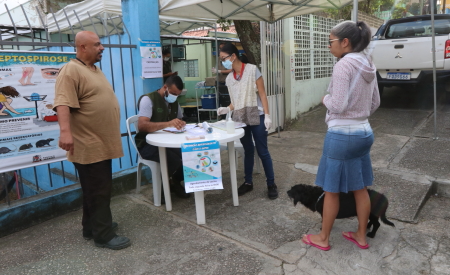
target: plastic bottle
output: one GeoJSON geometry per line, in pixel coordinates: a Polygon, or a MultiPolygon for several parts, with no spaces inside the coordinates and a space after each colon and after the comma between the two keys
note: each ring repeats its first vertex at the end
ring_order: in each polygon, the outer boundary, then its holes
{"type": "Polygon", "coordinates": [[[226,123],[227,134],[234,134],[235,132],[235,126],[234,122],[231,118],[231,115],[230,115],[226,123]]]}
{"type": "Polygon", "coordinates": [[[212,133],[213,131],[212,127],[206,122],[206,121],[202,123],[202,126],[204,130],[208,133],[212,133]]]}

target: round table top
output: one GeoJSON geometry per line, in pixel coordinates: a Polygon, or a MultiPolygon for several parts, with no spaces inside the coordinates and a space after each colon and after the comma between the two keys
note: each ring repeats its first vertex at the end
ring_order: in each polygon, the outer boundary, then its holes
{"type": "Polygon", "coordinates": [[[210,134],[206,134],[204,139],[187,140],[185,136],[193,136],[187,132],[181,133],[172,133],[160,130],[152,133],[147,134],[146,139],[147,143],[156,146],[160,147],[175,148],[180,148],[183,143],[203,142],[205,141],[216,140],[222,143],[236,140],[244,136],[244,129],[240,128],[236,129],[234,134],[227,134],[227,132],[223,130],[213,127],[213,132],[210,134]]]}

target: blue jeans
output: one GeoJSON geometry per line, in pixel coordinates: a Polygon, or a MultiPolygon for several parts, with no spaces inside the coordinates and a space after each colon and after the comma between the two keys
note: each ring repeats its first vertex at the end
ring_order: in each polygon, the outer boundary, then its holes
{"type": "Polygon", "coordinates": [[[256,148],[258,155],[262,162],[268,186],[274,185],[274,174],[272,160],[270,154],[268,150],[267,141],[267,131],[265,130],[264,119],[264,115],[260,115],[260,124],[253,126],[247,126],[243,128],[245,132],[244,136],[240,140],[242,144],[245,151],[244,161],[245,181],[247,183],[252,183],[252,177],[254,162],[254,146],[256,148]]]}

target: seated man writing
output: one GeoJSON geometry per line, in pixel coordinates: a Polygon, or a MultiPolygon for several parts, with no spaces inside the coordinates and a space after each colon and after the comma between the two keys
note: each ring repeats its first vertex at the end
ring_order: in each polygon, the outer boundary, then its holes
{"type": "MultiPolygon", "coordinates": [[[[186,124],[182,119],[182,112],[176,98],[181,94],[183,87],[183,82],[179,76],[170,76],[165,82],[164,86],[158,90],[141,96],[138,101],[138,108],[139,112],[138,127],[139,132],[135,138],[137,147],[142,158],[153,161],[160,162],[158,147],[151,145],[146,142],[146,135],[153,132],[169,127],[174,127],[181,130],[186,124]]],[[[170,188],[179,198],[189,198],[190,195],[185,192],[185,188],[180,184],[184,179],[183,172],[181,148],[166,148],[168,171],[171,178],[171,184],[170,188]]]]}

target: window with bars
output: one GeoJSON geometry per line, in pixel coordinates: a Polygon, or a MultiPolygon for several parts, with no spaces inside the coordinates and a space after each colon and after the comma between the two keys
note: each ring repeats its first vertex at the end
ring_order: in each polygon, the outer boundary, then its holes
{"type": "Polygon", "coordinates": [[[199,77],[198,60],[188,60],[184,61],[184,69],[185,77],[199,77]]]}
{"type": "Polygon", "coordinates": [[[331,76],[334,64],[335,64],[337,59],[330,53],[328,48],[329,32],[339,21],[314,15],[307,14],[295,17],[294,20],[294,64],[295,80],[302,80],[323,78],[331,76]]]}

